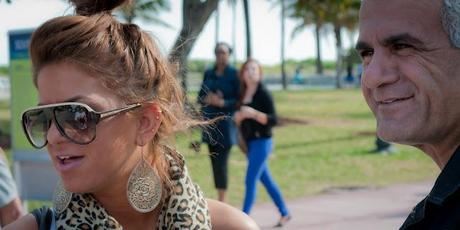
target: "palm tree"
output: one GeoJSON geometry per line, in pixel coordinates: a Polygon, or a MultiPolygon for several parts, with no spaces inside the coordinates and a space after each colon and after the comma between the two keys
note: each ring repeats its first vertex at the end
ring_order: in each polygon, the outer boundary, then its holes
{"type": "Polygon", "coordinates": [[[340,79],[343,68],[344,58],[344,52],[342,42],[342,37],[341,33],[343,28],[350,30],[350,31],[355,30],[358,22],[358,17],[360,4],[360,0],[328,0],[329,8],[328,14],[326,20],[333,25],[336,42],[337,59],[336,62],[336,87],[341,89],[341,83],[340,79]]]}
{"type": "Polygon", "coordinates": [[[317,53],[317,73],[322,73],[320,43],[320,32],[321,28],[328,24],[332,25],[336,41],[337,58],[336,67],[336,87],[341,88],[340,79],[340,75],[342,71],[343,49],[341,32],[343,28],[354,30],[357,24],[359,9],[361,0],[300,0],[291,3],[289,7],[291,11],[290,17],[300,19],[300,22],[294,30],[292,35],[294,35],[309,25],[315,24],[315,34],[317,53]]]}
{"type": "Polygon", "coordinates": [[[218,0],[183,0],[182,11],[182,27],[169,55],[169,60],[173,63],[177,64],[178,68],[178,74],[181,78],[182,85],[185,91],[187,90],[186,79],[186,67],[187,59],[192,49],[195,42],[211,15],[217,8],[218,4],[218,0]]]}
{"type": "MultiPolygon", "coordinates": [[[[236,62],[236,35],[236,10],[237,0],[226,0],[227,4],[231,7],[232,11],[232,41],[231,45],[233,48],[232,57],[232,61],[235,66],[236,62]]],[[[215,38],[216,44],[220,41],[219,36],[220,20],[220,16],[219,3],[218,1],[218,6],[216,10],[215,16],[216,20],[215,25],[215,38]]]]}
{"type": "Polygon", "coordinates": [[[287,88],[287,80],[285,66],[285,1],[283,0],[281,0],[281,42],[280,46],[281,60],[281,69],[282,85],[284,90],[288,89],[287,88]]]}
{"type": "Polygon", "coordinates": [[[157,24],[168,27],[172,27],[170,25],[162,20],[157,16],[161,11],[170,10],[170,4],[169,0],[135,0],[137,1],[132,1],[128,4],[123,5],[118,11],[120,15],[127,23],[131,23],[137,18],[141,19],[147,22],[151,22],[157,24]]]}
{"type": "Polygon", "coordinates": [[[228,4],[231,6],[232,10],[232,44],[233,50],[232,54],[233,58],[233,65],[236,65],[236,57],[237,59],[236,50],[236,10],[237,0],[227,0],[228,4]]]}
{"type": "Polygon", "coordinates": [[[248,58],[252,57],[252,52],[251,39],[250,20],[249,8],[249,4],[248,0],[243,0],[244,14],[245,19],[246,37],[246,57],[248,58]]]}
{"type": "Polygon", "coordinates": [[[219,4],[219,0],[217,4],[217,7],[215,13],[215,43],[217,44],[219,41],[219,33],[220,19],[219,4]]]}
{"type": "Polygon", "coordinates": [[[317,52],[316,59],[316,74],[323,74],[323,68],[321,54],[321,38],[320,33],[321,29],[326,22],[326,18],[328,9],[327,3],[322,0],[297,0],[299,1],[290,0],[287,4],[288,16],[295,19],[301,21],[297,24],[292,33],[292,37],[296,36],[308,26],[314,24],[315,26],[315,30],[316,52],[317,52]]]}
{"type": "Polygon", "coordinates": [[[281,40],[280,44],[281,68],[281,76],[282,86],[284,90],[286,90],[288,86],[287,81],[285,57],[285,29],[286,9],[286,2],[290,3],[292,6],[292,0],[268,0],[275,3],[273,6],[273,8],[276,4],[280,4],[280,10],[281,30],[280,36],[281,40]]]}

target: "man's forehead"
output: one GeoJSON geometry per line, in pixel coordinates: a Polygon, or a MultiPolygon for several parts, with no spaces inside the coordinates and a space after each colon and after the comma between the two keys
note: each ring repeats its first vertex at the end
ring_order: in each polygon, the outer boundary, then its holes
{"type": "Polygon", "coordinates": [[[406,9],[411,9],[415,8],[422,9],[427,9],[435,11],[440,9],[439,8],[443,3],[444,0],[362,0],[361,3],[361,8],[374,7],[382,8],[387,7],[395,7],[403,10],[406,9]]]}
{"type": "Polygon", "coordinates": [[[363,0],[362,6],[360,12],[359,28],[360,34],[360,40],[364,39],[366,40],[371,39],[369,36],[380,38],[384,38],[388,36],[392,36],[398,34],[410,34],[415,37],[422,37],[436,32],[440,32],[441,23],[441,19],[440,15],[442,3],[441,0],[363,0]]]}
{"type": "Polygon", "coordinates": [[[424,15],[439,16],[441,11],[442,0],[363,0],[360,11],[360,19],[365,19],[369,17],[382,16],[384,17],[381,19],[390,18],[395,16],[399,17],[404,16],[410,17],[416,15],[424,15]]]}

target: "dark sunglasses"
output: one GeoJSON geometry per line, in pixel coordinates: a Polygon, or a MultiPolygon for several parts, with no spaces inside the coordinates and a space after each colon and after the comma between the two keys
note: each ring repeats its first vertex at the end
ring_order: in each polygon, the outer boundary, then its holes
{"type": "Polygon", "coordinates": [[[43,148],[47,143],[47,133],[53,121],[62,136],[63,136],[74,143],[83,145],[91,143],[96,137],[96,125],[103,119],[140,107],[141,103],[130,104],[125,107],[102,112],[96,112],[89,106],[85,104],[76,102],[70,102],[66,103],[60,103],[34,107],[25,110],[22,114],[22,123],[24,131],[30,143],[36,148],[43,148]]]}

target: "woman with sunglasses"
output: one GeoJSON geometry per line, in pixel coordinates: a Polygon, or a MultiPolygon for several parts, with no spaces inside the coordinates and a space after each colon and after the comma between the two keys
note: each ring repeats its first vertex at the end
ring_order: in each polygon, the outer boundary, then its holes
{"type": "Polygon", "coordinates": [[[272,127],[278,122],[272,97],[269,92],[262,83],[262,70],[260,64],[254,59],[248,59],[242,66],[239,74],[241,85],[241,92],[239,102],[239,110],[235,113],[234,118],[235,123],[239,126],[240,131],[247,148],[247,152],[248,164],[245,182],[246,186],[243,208],[243,212],[249,215],[256,197],[257,182],[260,180],[277,206],[280,213],[281,217],[276,227],[281,227],[287,223],[291,218],[279,188],[270,174],[267,161],[273,147],[272,134],[272,127]]]}
{"type": "Polygon", "coordinates": [[[182,156],[169,145],[169,139],[175,132],[204,123],[190,118],[183,110],[184,96],[167,62],[161,55],[152,39],[136,25],[119,23],[111,14],[112,9],[122,4],[123,0],[102,1],[74,0],[77,15],[54,18],[46,22],[35,31],[31,39],[30,52],[32,61],[34,82],[38,90],[39,106],[28,109],[21,115],[25,133],[31,144],[37,148],[46,147],[53,164],[61,179],[57,186],[52,208],[41,208],[10,225],[5,229],[211,229],[211,223],[215,229],[251,229],[256,228],[248,217],[231,207],[216,201],[206,201],[199,188],[190,179],[182,156]]]}

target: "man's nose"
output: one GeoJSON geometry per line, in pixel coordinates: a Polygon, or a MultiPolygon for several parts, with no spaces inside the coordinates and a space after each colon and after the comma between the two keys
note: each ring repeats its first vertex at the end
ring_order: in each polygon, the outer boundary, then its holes
{"type": "Polygon", "coordinates": [[[364,68],[362,79],[362,85],[367,88],[376,88],[397,82],[399,80],[399,76],[398,63],[395,57],[391,53],[387,52],[375,52],[371,58],[369,62],[364,68]]]}

